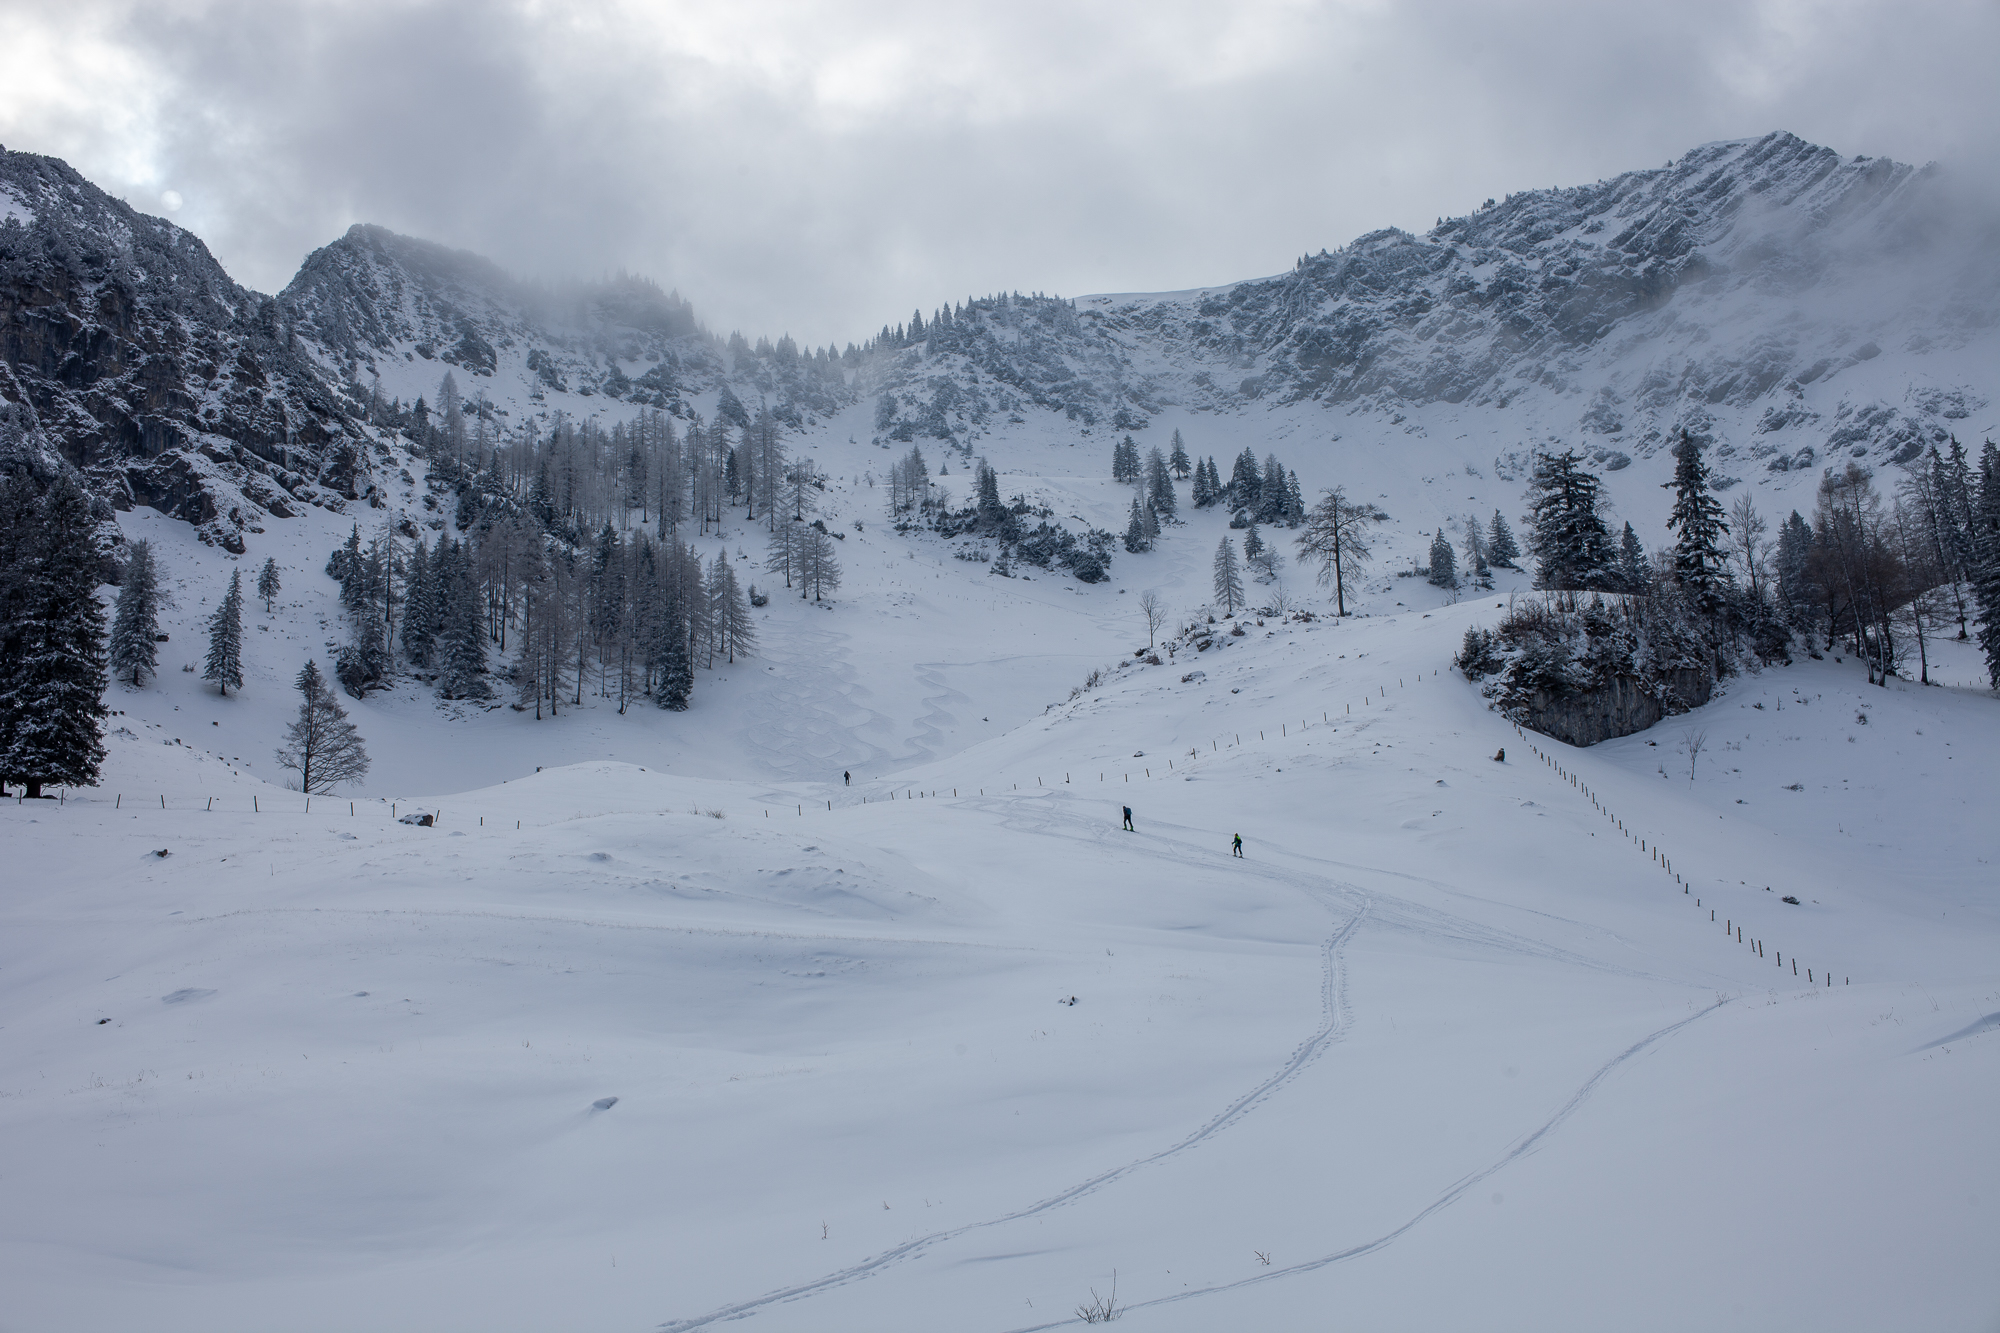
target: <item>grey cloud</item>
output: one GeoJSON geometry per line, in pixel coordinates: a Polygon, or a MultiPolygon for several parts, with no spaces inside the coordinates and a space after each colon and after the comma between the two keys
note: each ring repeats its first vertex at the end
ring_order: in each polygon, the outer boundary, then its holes
{"type": "Polygon", "coordinates": [[[995,6],[956,16],[939,6],[770,7],[703,36],[701,8],[662,11],[440,3],[278,6],[231,1],[183,6],[81,6],[67,17],[0,2],[0,20],[111,34],[154,112],[143,172],[118,120],[0,100],[0,135],[11,147],[58,152],[144,209],[171,187],[189,200],[183,215],[241,280],[268,290],[284,284],[304,253],[361,219],[481,252],[525,276],[566,277],[630,267],[680,289],[713,327],[844,342],[944,301],[1004,288],[1077,292],[1191,287],[1281,270],[1295,257],[1387,224],[1420,229],[1504,191],[1580,181],[1661,162],[1702,141],[1786,128],[1846,152],[1947,160],[1969,177],[1991,174],[2000,106],[1982,67],[2000,29],[1991,5],[1698,3],[1659,7],[1554,4],[995,6]]]}

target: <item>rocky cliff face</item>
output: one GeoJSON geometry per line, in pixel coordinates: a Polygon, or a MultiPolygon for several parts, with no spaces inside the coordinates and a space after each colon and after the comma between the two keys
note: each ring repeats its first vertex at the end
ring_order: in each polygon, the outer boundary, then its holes
{"type": "Polygon", "coordinates": [[[363,433],[297,341],[279,305],[234,283],[192,234],[110,198],[58,160],[0,150],[0,398],[27,406],[64,458],[87,475],[95,492],[117,507],[147,504],[202,527],[205,536],[237,550],[267,514],[283,515],[302,503],[336,504],[353,497],[366,466],[363,433]]]}
{"type": "Polygon", "coordinates": [[[1660,681],[1650,682],[1628,675],[1616,676],[1595,690],[1564,693],[1536,690],[1523,707],[1520,717],[1526,727],[1580,748],[1646,730],[1666,716],[1706,704],[1713,693],[1713,678],[1704,671],[1683,669],[1664,673],[1660,681]]]}

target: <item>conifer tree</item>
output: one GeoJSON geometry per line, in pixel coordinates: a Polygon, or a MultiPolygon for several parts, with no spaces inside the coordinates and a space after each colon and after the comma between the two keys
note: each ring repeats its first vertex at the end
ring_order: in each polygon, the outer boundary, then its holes
{"type": "Polygon", "coordinates": [[[1267,548],[1256,523],[1252,523],[1245,533],[1242,552],[1244,565],[1254,571],[1258,569],[1260,560],[1267,548]]]}
{"type": "Polygon", "coordinates": [[[801,530],[801,598],[810,594],[815,601],[821,601],[840,586],[841,571],[834,553],[834,541],[823,528],[813,525],[801,530]]]}
{"type": "Polygon", "coordinates": [[[437,626],[437,600],[432,557],[420,537],[412,550],[407,566],[404,613],[401,633],[404,649],[411,662],[420,667],[429,667],[433,658],[437,626]]]}
{"type": "Polygon", "coordinates": [[[1614,587],[1616,579],[1615,558],[1601,514],[1601,482],[1582,465],[1582,459],[1572,450],[1559,454],[1538,456],[1529,492],[1530,552],[1537,560],[1536,587],[1569,590],[1606,590],[1614,587]]]}
{"type": "Polygon", "coordinates": [[[784,522],[775,526],[768,544],[764,565],[767,571],[783,573],[786,588],[794,587],[793,578],[799,567],[800,534],[806,530],[803,525],[792,522],[784,522]]]}
{"type": "Polygon", "coordinates": [[[1285,521],[1289,498],[1285,482],[1286,472],[1274,453],[1267,456],[1261,475],[1261,486],[1259,500],[1253,514],[1258,522],[1281,526],[1285,521]]]}
{"type": "Polygon", "coordinates": [[[1455,552],[1441,525],[1435,534],[1430,547],[1428,581],[1435,586],[1449,590],[1459,587],[1455,552]]]}
{"type": "Polygon", "coordinates": [[[282,590],[280,572],[273,557],[269,557],[260,571],[257,586],[257,595],[266,602],[267,615],[273,613],[275,596],[282,590]]]}
{"type": "Polygon", "coordinates": [[[1811,570],[1814,539],[1809,523],[1794,509],[1787,519],[1780,525],[1774,562],[1780,614],[1792,630],[1810,641],[1816,610],[1811,570]]]}
{"type": "Polygon", "coordinates": [[[1235,461],[1231,479],[1226,489],[1226,494],[1232,509],[1248,509],[1255,513],[1260,503],[1263,489],[1263,479],[1254,451],[1246,447],[1235,461]]]}
{"type": "Polygon", "coordinates": [[[1131,501],[1128,525],[1123,538],[1125,549],[1131,553],[1140,553],[1150,548],[1146,536],[1144,519],[1139,498],[1135,495],[1131,501]]]}
{"type": "Polygon", "coordinates": [[[102,609],[97,597],[97,551],[89,502],[76,478],[65,472],[38,499],[28,476],[0,476],[0,781],[24,784],[28,798],[40,798],[44,785],[93,786],[105,753],[101,737],[107,664],[102,609]]]}
{"type": "Polygon", "coordinates": [[[203,674],[203,679],[215,682],[222,697],[227,697],[229,687],[242,688],[242,596],[240,582],[240,569],[232,572],[229,586],[221,604],[211,618],[209,626],[209,647],[203,674]]]}
{"type": "Polygon", "coordinates": [[[1712,497],[1700,446],[1684,430],[1674,451],[1677,463],[1673,485],[1677,496],[1667,527],[1679,533],[1674,555],[1674,576],[1704,617],[1711,617],[1722,607],[1725,520],[1722,506],[1712,497]]]}
{"type": "Polygon", "coordinates": [[[1487,535],[1487,552],[1490,563],[1496,567],[1512,569],[1517,567],[1517,562],[1522,553],[1511,530],[1500,510],[1496,508],[1487,535]]]}
{"type": "Polygon", "coordinates": [[[1006,528],[1009,514],[1000,497],[996,471],[982,459],[977,465],[975,486],[978,520],[983,531],[990,533],[1000,533],[1006,528]]]}
{"type": "Polygon", "coordinates": [[[1976,638],[1987,663],[1991,688],[2000,689],[2000,449],[1990,440],[1985,442],[1981,455],[1976,505],[1972,517],[1975,566],[1973,580],[1975,600],[1978,609],[1976,638]]]}
{"type": "Polygon", "coordinates": [[[1628,521],[1624,526],[1620,543],[1619,570],[1619,581],[1622,591],[1635,594],[1645,592],[1650,584],[1650,574],[1644,550],[1631,525],[1628,521]]]}
{"type": "Polygon", "coordinates": [[[111,639],[111,661],[114,677],[129,680],[134,687],[142,685],[144,676],[156,675],[159,595],[158,578],[149,541],[141,539],[132,543],[116,608],[111,639]]]}
{"type": "Polygon", "coordinates": [[[1158,449],[1150,450],[1146,466],[1145,490],[1148,506],[1160,520],[1172,520],[1176,514],[1177,502],[1170,468],[1158,449]]]}
{"type": "Polygon", "coordinates": [[[1143,506],[1143,530],[1148,549],[1153,547],[1161,533],[1161,524],[1158,515],[1150,499],[1143,506]]]}
{"type": "Polygon", "coordinates": [[[1483,535],[1476,516],[1468,516],[1465,522],[1464,544],[1467,561],[1468,574],[1475,583],[1484,586],[1490,586],[1490,574],[1483,535]]]}
{"type": "Polygon", "coordinates": [[[473,581],[464,543],[452,546],[445,556],[435,561],[435,580],[439,590],[442,650],[439,690],[444,697],[455,699],[487,699],[493,693],[485,678],[486,664],[485,648],[486,636],[482,622],[479,593],[473,581]]]}
{"type": "Polygon", "coordinates": [[[298,716],[287,728],[284,742],[276,753],[280,765],[299,774],[299,790],[309,794],[328,792],[339,782],[361,782],[370,762],[358,732],[338,703],[316,665],[310,659],[294,681],[303,698],[298,716]]]}
{"type": "Polygon", "coordinates": [[[1238,606],[1243,604],[1245,595],[1238,562],[1233,545],[1226,533],[1221,539],[1213,561],[1213,600],[1223,608],[1226,616],[1233,616],[1238,606]]]}
{"type": "Polygon", "coordinates": [[[1180,430],[1175,429],[1171,439],[1171,450],[1168,460],[1169,465],[1176,477],[1187,480],[1192,465],[1185,450],[1180,430]]]}
{"type": "Polygon", "coordinates": [[[654,699],[659,708],[682,712],[688,708],[693,687],[693,664],[689,644],[687,609],[674,570],[662,570],[667,583],[656,623],[654,650],[656,683],[654,699]]]}
{"type": "Polygon", "coordinates": [[[756,632],[750,617],[750,610],[731,566],[723,553],[718,552],[714,561],[710,582],[711,615],[717,647],[731,664],[738,655],[748,656],[755,650],[756,632]]]}

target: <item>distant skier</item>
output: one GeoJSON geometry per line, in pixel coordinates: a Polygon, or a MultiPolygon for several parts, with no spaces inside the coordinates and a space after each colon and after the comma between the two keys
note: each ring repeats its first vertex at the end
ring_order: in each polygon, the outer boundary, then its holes
{"type": "Polygon", "coordinates": [[[1234,835],[1233,840],[1233,855],[1239,858],[1243,856],[1243,841],[1239,833],[1234,835]]]}
{"type": "Polygon", "coordinates": [[[1496,753],[1493,757],[1494,761],[1505,763],[1505,751],[1503,746],[1496,753]]]}
{"type": "Polygon", "coordinates": [[[844,771],[843,775],[844,779],[844,785],[851,786],[851,771],[844,771]]]}
{"type": "Polygon", "coordinates": [[[1136,831],[1133,822],[1133,813],[1131,807],[1122,807],[1123,811],[1123,829],[1129,831],[1136,831]]]}

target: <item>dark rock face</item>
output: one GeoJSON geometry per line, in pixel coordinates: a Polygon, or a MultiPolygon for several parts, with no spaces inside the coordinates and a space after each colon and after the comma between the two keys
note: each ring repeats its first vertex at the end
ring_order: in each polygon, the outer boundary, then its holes
{"type": "MultiPolygon", "coordinates": [[[[240,547],[242,529],[255,523],[259,506],[241,481],[276,470],[317,476],[347,451],[358,434],[336,392],[298,345],[278,303],[234,284],[194,235],[107,196],[59,160],[0,150],[0,336],[0,397],[30,406],[53,445],[113,505],[147,504],[205,527],[203,535],[240,547]],[[220,452],[227,466],[204,466],[200,455],[220,452]]],[[[321,478],[341,495],[352,495],[353,478],[336,473],[321,478]]]]}
{"type": "Polygon", "coordinates": [[[1707,671],[1682,669],[1667,672],[1657,684],[1634,676],[1619,676],[1595,690],[1560,695],[1538,689],[1527,704],[1525,726],[1579,748],[1646,730],[1671,712],[1681,712],[1706,703],[1712,695],[1713,679],[1707,671]]]}

